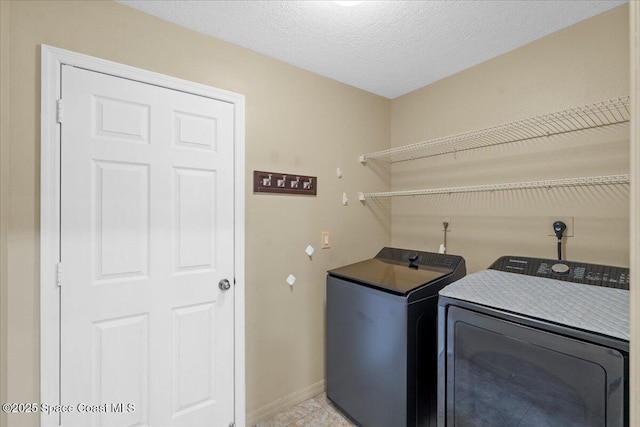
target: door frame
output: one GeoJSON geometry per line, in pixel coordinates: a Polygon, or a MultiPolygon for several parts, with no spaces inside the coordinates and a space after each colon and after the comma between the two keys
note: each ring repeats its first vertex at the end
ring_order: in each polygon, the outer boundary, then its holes
{"type": "MultiPolygon", "coordinates": [[[[237,427],[245,427],[245,326],[244,303],[245,271],[244,261],[245,173],[245,96],[239,94],[74,52],[42,44],[41,49],[41,102],[40,253],[40,403],[58,404],[60,400],[60,289],[56,283],[58,275],[57,266],[60,260],[60,127],[58,121],[58,101],[61,96],[61,75],[62,65],[70,65],[88,70],[227,102],[234,105],[234,281],[234,421],[237,427]]],[[[57,426],[59,419],[57,414],[40,414],[41,426],[57,426]]]]}

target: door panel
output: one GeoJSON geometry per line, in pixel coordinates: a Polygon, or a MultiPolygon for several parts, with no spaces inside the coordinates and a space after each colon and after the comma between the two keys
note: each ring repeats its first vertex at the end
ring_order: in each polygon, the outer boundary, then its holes
{"type": "Polygon", "coordinates": [[[149,143],[150,109],[151,105],[140,104],[120,99],[115,99],[99,96],[93,98],[94,123],[95,135],[101,137],[115,139],[132,142],[149,143]]]}
{"type": "Polygon", "coordinates": [[[176,129],[176,135],[174,143],[177,147],[191,149],[216,151],[216,131],[217,123],[216,118],[212,117],[195,115],[184,112],[174,111],[174,118],[176,129]]]}
{"type": "Polygon", "coordinates": [[[148,278],[149,270],[149,250],[150,246],[149,225],[149,165],[145,165],[116,162],[103,162],[95,161],[93,166],[95,187],[91,196],[94,202],[95,222],[95,252],[96,280],[128,280],[136,278],[148,278]]]}
{"type": "Polygon", "coordinates": [[[174,414],[190,412],[217,400],[216,392],[215,365],[215,304],[207,303],[193,306],[174,309],[173,326],[173,346],[174,387],[173,406],[174,414]]]}
{"type": "Polygon", "coordinates": [[[216,171],[206,170],[194,170],[175,168],[174,172],[175,176],[174,187],[176,193],[174,197],[176,205],[176,222],[175,226],[176,234],[176,273],[210,271],[215,270],[215,246],[216,202],[215,198],[216,178],[216,171]]]}
{"type": "Polygon", "coordinates": [[[202,425],[225,426],[233,420],[233,288],[223,293],[217,286],[223,277],[233,281],[233,105],[223,102],[63,65],[62,92],[66,119],[62,122],[61,209],[61,256],[65,274],[61,291],[61,403],[99,405],[97,413],[78,410],[62,416],[62,425],[202,425]]]}
{"type": "MultiPolygon", "coordinates": [[[[135,408],[144,408],[148,407],[149,343],[149,319],[147,315],[137,315],[117,319],[94,323],[92,377],[93,385],[95,392],[104,402],[133,404],[135,408]],[[118,366],[116,370],[112,370],[114,366],[118,366]]],[[[93,416],[92,425],[148,425],[148,411],[141,410],[128,412],[122,414],[111,410],[102,414],[102,421],[97,413],[93,416]]]]}

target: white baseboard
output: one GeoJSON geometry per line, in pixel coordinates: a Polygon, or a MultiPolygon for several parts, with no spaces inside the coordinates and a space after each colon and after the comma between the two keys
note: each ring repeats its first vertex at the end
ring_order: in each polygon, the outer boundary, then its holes
{"type": "Polygon", "coordinates": [[[246,426],[251,427],[258,423],[267,419],[294,406],[299,403],[304,401],[325,391],[326,383],[325,379],[316,383],[283,397],[256,410],[246,414],[246,426]]]}

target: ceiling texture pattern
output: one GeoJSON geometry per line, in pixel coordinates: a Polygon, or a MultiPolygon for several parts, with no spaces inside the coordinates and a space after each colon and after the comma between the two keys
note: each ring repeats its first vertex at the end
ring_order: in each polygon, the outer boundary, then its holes
{"type": "Polygon", "coordinates": [[[365,1],[349,8],[332,1],[288,1],[116,0],[123,4],[179,25],[252,50],[318,74],[387,98],[392,99],[439,80],[622,4],[627,0],[590,1],[586,0],[497,0],[365,1]]]}

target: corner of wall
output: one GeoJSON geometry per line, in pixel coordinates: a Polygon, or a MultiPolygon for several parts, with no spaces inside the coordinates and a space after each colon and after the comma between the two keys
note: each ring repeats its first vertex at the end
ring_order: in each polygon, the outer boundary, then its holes
{"type": "MultiPolygon", "coordinates": [[[[8,152],[6,143],[8,136],[9,110],[9,69],[8,65],[9,59],[9,30],[10,2],[0,2],[0,93],[5,94],[0,99],[0,378],[7,379],[7,297],[7,234],[8,182],[8,152]]],[[[0,403],[7,402],[7,381],[0,381],[0,403]]],[[[4,412],[0,412],[0,425],[7,425],[7,416],[4,412]]]]}
{"type": "MultiPolygon", "coordinates": [[[[632,276],[636,282],[640,268],[640,135],[640,4],[631,1],[630,8],[630,48],[631,60],[630,64],[631,78],[631,144],[630,156],[631,172],[630,235],[630,268],[632,276]]],[[[637,287],[631,286],[630,317],[631,332],[630,351],[631,357],[630,400],[629,404],[630,412],[630,425],[638,425],[640,421],[640,364],[638,360],[640,352],[640,328],[638,324],[640,317],[640,294],[637,287]]]]}

